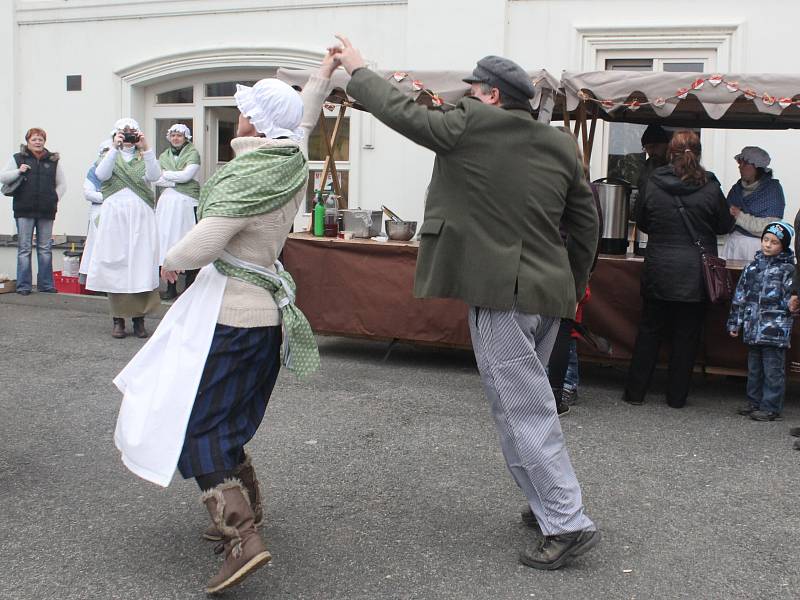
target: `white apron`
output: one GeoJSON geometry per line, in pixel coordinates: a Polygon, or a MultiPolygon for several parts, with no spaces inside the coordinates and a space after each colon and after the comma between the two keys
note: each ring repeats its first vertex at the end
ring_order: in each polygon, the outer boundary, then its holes
{"type": "Polygon", "coordinates": [[[160,255],[158,264],[163,266],[168,251],[192,229],[196,223],[194,211],[197,201],[191,197],[181,193],[173,188],[165,188],[159,197],[156,207],[156,217],[158,228],[160,255]]]}
{"type": "Polygon", "coordinates": [[[134,293],[149,292],[159,287],[158,261],[159,255],[157,226],[154,211],[130,189],[126,188],[108,197],[102,205],[99,224],[87,272],[86,288],[91,290],[115,293],[134,293]]]}
{"type": "Polygon", "coordinates": [[[164,487],[168,486],[176,468],[184,442],[186,430],[213,337],[228,277],[217,271],[213,265],[207,265],[200,272],[194,283],[174,303],[148,341],[113,381],[124,395],[118,418],[114,437],[116,446],[122,454],[122,462],[136,475],[164,487]]]}
{"type": "Polygon", "coordinates": [[[727,239],[720,254],[721,257],[727,260],[735,260],[752,261],[756,252],[761,249],[761,243],[760,238],[748,236],[738,231],[735,231],[728,235],[727,239]]]}
{"type": "Polygon", "coordinates": [[[79,273],[83,275],[87,275],[93,249],[95,238],[97,234],[100,212],[101,214],[102,204],[91,204],[89,212],[89,218],[86,238],[84,243],[84,247],[79,268],[79,273]]]}

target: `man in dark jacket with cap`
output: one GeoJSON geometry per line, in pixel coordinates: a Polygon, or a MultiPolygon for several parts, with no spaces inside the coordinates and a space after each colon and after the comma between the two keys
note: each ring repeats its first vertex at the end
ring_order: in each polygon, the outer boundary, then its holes
{"type": "Polygon", "coordinates": [[[667,152],[670,139],[670,134],[660,126],[652,124],[647,126],[641,137],[641,144],[647,156],[647,159],[638,179],[637,184],[639,199],[644,199],[648,180],[654,171],[658,168],[668,163],[667,152]]]}
{"type": "Polygon", "coordinates": [[[468,304],[472,341],[484,389],[489,400],[509,469],[527,498],[530,508],[523,515],[527,523],[542,530],[544,543],[519,555],[523,564],[540,569],[555,569],[593,547],[600,540],[595,525],[584,512],[580,488],[567,453],[545,367],[562,317],[574,318],[577,299],[583,294],[594,255],[598,233],[598,216],[573,140],[560,131],[533,119],[529,100],[535,93],[529,77],[515,62],[491,55],[481,60],[468,81],[474,97],[462,99],[451,111],[427,110],[367,68],[359,52],[342,36],[338,58],[352,77],[346,91],[389,127],[437,154],[427,198],[415,280],[415,296],[423,298],[459,298],[468,304]],[[562,219],[570,237],[565,248],[558,229],[562,219]]]}

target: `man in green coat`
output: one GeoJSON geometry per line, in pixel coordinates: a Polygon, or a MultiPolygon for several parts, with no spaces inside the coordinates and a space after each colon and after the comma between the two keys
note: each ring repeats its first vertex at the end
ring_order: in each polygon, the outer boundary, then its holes
{"type": "Polygon", "coordinates": [[[367,68],[359,52],[342,36],[338,59],[352,77],[346,91],[387,126],[437,154],[422,224],[414,294],[421,298],[459,298],[468,304],[472,342],[486,395],[490,401],[507,465],[531,506],[522,518],[545,534],[544,543],[534,550],[524,550],[519,557],[524,564],[538,569],[555,569],[594,546],[600,540],[594,524],[585,514],[579,485],[566,450],[546,369],[561,317],[574,318],[577,300],[583,295],[597,244],[598,217],[573,138],[532,118],[530,103],[535,91],[527,74],[513,61],[492,55],[480,60],[468,81],[472,86],[472,97],[461,100],[453,110],[442,112],[422,107],[367,68]],[[562,223],[569,237],[566,248],[559,232],[562,223]]]}

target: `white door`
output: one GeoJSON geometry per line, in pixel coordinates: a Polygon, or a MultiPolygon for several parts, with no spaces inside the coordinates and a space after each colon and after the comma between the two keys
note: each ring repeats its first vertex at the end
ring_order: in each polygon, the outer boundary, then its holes
{"type": "Polygon", "coordinates": [[[207,107],[205,120],[206,138],[206,145],[204,155],[209,158],[205,161],[205,169],[206,179],[214,173],[216,169],[230,161],[233,157],[233,151],[230,145],[231,141],[236,135],[239,113],[238,108],[225,106],[207,107]]]}

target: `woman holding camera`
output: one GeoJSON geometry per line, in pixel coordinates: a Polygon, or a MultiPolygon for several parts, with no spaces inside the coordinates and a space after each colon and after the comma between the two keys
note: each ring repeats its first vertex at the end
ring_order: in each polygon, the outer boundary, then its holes
{"type": "Polygon", "coordinates": [[[155,199],[150,184],[160,179],[161,171],[154,152],[149,146],[136,121],[127,117],[116,122],[112,134],[112,147],[97,163],[95,174],[101,185],[103,201],[98,228],[87,276],[87,289],[106,292],[110,301],[113,323],[112,337],[125,338],[125,318],[132,317],[134,334],[142,339],[148,336],[143,317],[161,303],[158,294],[159,280],[158,267],[159,257],[158,234],[154,209],[155,199]]]}
{"type": "MultiPolygon", "coordinates": [[[[192,143],[191,130],[186,125],[178,123],[171,126],[166,135],[170,145],[158,158],[162,170],[161,180],[155,184],[164,188],[157,202],[156,213],[159,235],[160,256],[159,265],[163,264],[168,251],[192,229],[196,222],[196,210],[200,193],[200,184],[196,178],[200,167],[200,155],[192,143]]],[[[168,283],[167,291],[161,299],[169,300],[177,297],[176,283],[168,283]]],[[[186,288],[190,286],[197,274],[198,270],[187,270],[186,275],[186,288]]]]}

